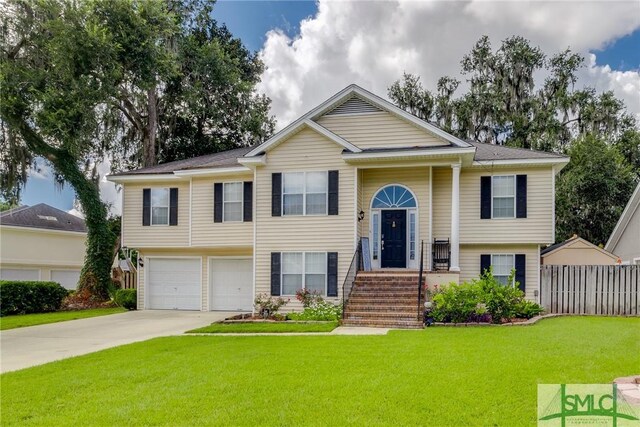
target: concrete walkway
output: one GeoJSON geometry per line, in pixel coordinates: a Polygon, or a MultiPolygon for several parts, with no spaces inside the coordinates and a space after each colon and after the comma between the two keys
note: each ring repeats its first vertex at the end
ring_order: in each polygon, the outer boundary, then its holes
{"type": "Polygon", "coordinates": [[[193,335],[204,336],[318,336],[341,335],[348,335],[352,336],[357,335],[386,335],[390,329],[388,328],[360,327],[350,327],[340,326],[330,332],[262,332],[240,333],[198,333],[188,334],[189,336],[193,335]]]}
{"type": "Polygon", "coordinates": [[[205,326],[235,314],[230,312],[199,312],[152,310],[145,310],[103,316],[0,331],[0,372],[13,371],[66,358],[85,354],[121,345],[145,340],[157,337],[180,334],[188,330],[205,326]]]}

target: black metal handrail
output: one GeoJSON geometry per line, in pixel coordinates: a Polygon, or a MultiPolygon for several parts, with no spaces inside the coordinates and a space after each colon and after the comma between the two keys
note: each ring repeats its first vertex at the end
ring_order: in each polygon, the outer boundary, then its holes
{"type": "Polygon", "coordinates": [[[354,284],[357,273],[361,268],[362,262],[362,244],[360,240],[358,243],[348,271],[345,277],[342,288],[342,297],[343,301],[342,310],[342,317],[344,318],[345,313],[346,305],[354,284]]]}
{"type": "Polygon", "coordinates": [[[418,303],[417,301],[418,321],[422,312],[422,303],[421,305],[422,297],[423,274],[424,268],[424,241],[421,241],[420,256],[419,276],[418,281],[418,303]]]}

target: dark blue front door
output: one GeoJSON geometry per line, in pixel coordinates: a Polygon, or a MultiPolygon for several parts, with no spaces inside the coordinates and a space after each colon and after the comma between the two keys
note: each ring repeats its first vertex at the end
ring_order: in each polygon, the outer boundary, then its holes
{"type": "Polygon", "coordinates": [[[381,215],[381,268],[406,268],[406,210],[382,210],[381,215]]]}

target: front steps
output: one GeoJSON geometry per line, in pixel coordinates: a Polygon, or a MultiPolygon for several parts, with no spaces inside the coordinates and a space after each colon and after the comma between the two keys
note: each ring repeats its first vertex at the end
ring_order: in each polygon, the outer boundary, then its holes
{"type": "Polygon", "coordinates": [[[369,272],[358,272],[350,295],[344,311],[343,326],[360,326],[390,328],[419,329],[423,327],[422,316],[418,317],[418,271],[412,270],[381,270],[369,272]]]}

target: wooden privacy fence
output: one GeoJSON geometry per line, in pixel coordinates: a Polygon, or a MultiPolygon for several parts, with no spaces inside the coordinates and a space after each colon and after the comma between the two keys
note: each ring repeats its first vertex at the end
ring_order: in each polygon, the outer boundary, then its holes
{"type": "Polygon", "coordinates": [[[548,313],[592,314],[607,315],[640,315],[640,265],[587,265],[583,266],[561,265],[541,265],[540,302],[548,313]]]}

